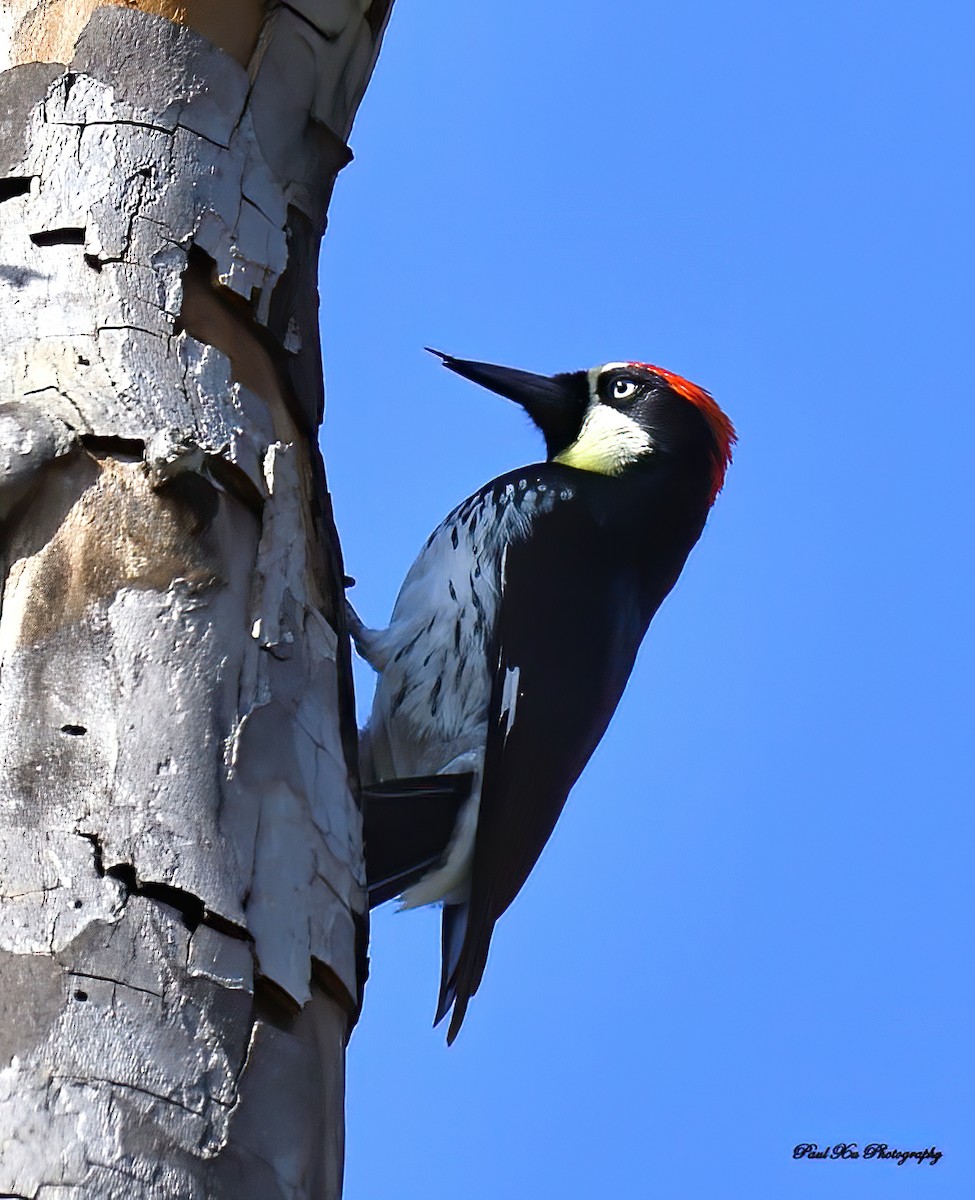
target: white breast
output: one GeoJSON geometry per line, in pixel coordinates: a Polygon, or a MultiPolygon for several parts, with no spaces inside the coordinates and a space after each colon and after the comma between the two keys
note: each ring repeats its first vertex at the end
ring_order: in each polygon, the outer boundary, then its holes
{"type": "MultiPolygon", "coordinates": [[[[447,896],[456,903],[466,895],[475,839],[494,662],[490,661],[501,594],[504,550],[511,541],[525,535],[532,517],[552,507],[556,495],[530,473],[491,484],[456,508],[431,536],[408,573],[395,604],[389,627],[383,631],[359,630],[356,635],[361,650],[379,673],[371,717],[361,741],[364,781],[474,771],[473,793],[462,809],[443,863],[403,894],[404,908],[427,904],[447,896]]],[[[514,701],[506,694],[508,721],[514,720],[514,701]]]]}
{"type": "Polygon", "coordinates": [[[385,631],[370,633],[369,658],[381,671],[369,724],[369,739],[377,779],[436,773],[459,756],[484,749],[493,664],[488,662],[500,598],[502,553],[506,545],[526,532],[530,518],[552,506],[555,497],[528,472],[525,477],[487,486],[456,508],[434,532],[409,571],[396,602],[389,627],[385,631]]]}

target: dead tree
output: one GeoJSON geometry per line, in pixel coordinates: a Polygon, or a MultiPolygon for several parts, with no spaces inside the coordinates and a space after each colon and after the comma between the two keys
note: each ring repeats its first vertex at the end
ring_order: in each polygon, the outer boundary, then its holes
{"type": "Polygon", "coordinates": [[[341,1192],[344,1049],[361,1000],[366,922],[350,673],[341,601],[343,575],[316,438],[323,407],[316,281],[319,244],[334,176],[350,157],[345,139],[375,60],[391,0],[114,0],[12,0],[0,8],[0,753],[0,1194],[41,1200],[217,1197],[322,1200],[341,1192]]]}

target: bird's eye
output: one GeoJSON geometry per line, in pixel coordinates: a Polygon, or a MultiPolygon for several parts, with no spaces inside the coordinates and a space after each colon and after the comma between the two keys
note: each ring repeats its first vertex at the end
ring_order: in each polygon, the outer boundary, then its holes
{"type": "Polygon", "coordinates": [[[613,382],[612,389],[612,398],[617,401],[626,400],[632,397],[638,391],[638,385],[634,380],[626,377],[622,377],[617,379],[613,382]]]}

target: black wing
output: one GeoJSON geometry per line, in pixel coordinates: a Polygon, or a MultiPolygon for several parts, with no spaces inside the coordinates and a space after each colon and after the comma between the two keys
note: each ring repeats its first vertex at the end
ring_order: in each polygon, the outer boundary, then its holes
{"type": "Polygon", "coordinates": [[[503,564],[497,645],[467,926],[456,968],[445,981],[439,1012],[454,1004],[447,1041],[452,1043],[483,973],[494,924],[519,892],[552,832],[570,790],[603,735],[622,694],[650,616],[639,603],[637,582],[580,501],[571,499],[537,519],[527,540],[508,545],[503,564]]]}
{"type": "Polygon", "coordinates": [[[439,861],[447,847],[462,805],[470,797],[473,774],[443,775],[390,780],[361,786],[366,874],[370,909],[398,895],[439,861]]]}

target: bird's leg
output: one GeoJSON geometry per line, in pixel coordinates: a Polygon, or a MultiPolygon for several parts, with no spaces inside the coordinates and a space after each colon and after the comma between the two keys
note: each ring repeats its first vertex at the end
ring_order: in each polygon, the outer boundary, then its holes
{"type": "Polygon", "coordinates": [[[381,673],[388,659],[388,652],[379,645],[384,631],[370,629],[365,626],[350,602],[346,598],[346,620],[348,629],[358,654],[376,671],[381,673]]]}

